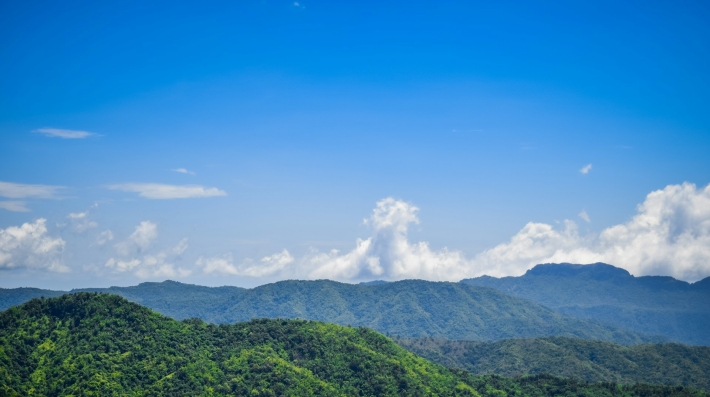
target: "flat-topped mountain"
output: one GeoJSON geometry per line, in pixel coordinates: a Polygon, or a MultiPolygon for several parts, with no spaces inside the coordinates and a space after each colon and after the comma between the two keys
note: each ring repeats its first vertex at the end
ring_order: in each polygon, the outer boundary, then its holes
{"type": "Polygon", "coordinates": [[[496,278],[486,276],[460,281],[466,284],[493,288],[510,295],[524,298],[554,309],[564,314],[579,318],[594,319],[610,324],[648,334],[663,335],[672,340],[689,344],[710,345],[710,291],[710,277],[692,284],[669,277],[653,276],[634,277],[625,270],[603,263],[587,265],[563,264],[541,264],[527,271],[523,276],[496,278]]]}
{"type": "Polygon", "coordinates": [[[326,280],[308,281],[291,280],[268,284],[252,289],[229,287],[212,288],[188,285],[170,281],[159,283],[146,283],[133,287],[115,287],[90,291],[113,293],[177,319],[196,317],[212,323],[230,323],[246,321],[255,318],[296,318],[329,322],[343,325],[364,326],[384,333],[406,337],[433,337],[488,341],[510,338],[525,338],[547,336],[563,336],[612,341],[624,344],[632,344],[660,340],[656,338],[587,320],[572,318],[530,301],[508,295],[492,289],[457,283],[410,280],[373,285],[353,285],[326,280]]]}

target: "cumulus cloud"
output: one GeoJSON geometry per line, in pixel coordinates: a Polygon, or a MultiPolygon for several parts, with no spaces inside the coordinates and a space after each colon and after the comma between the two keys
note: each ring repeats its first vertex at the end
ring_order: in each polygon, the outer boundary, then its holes
{"type": "Polygon", "coordinates": [[[69,268],[62,264],[60,256],[65,246],[65,240],[49,236],[46,224],[46,219],[41,218],[31,223],[25,223],[18,227],[9,227],[5,229],[0,229],[0,269],[26,268],[43,269],[58,272],[68,272],[69,268]]]}
{"type": "Polygon", "coordinates": [[[710,185],[700,189],[693,184],[685,183],[681,185],[670,185],[660,190],[651,192],[637,208],[637,214],[628,222],[610,227],[597,234],[581,235],[575,222],[566,219],[558,228],[548,224],[531,222],[527,224],[508,241],[467,259],[461,252],[447,249],[432,250],[426,242],[410,243],[407,234],[408,228],[419,221],[417,216],[418,208],[412,204],[390,198],[379,201],[366,223],[372,227],[372,236],[366,239],[358,239],[352,251],[344,253],[334,250],[326,253],[314,252],[302,260],[298,267],[298,275],[309,278],[329,278],[343,280],[417,278],[454,281],[479,275],[504,276],[519,275],[537,264],[561,262],[582,263],[606,262],[626,269],[635,275],[668,275],[681,279],[693,281],[710,276],[710,185]]]}
{"type": "Polygon", "coordinates": [[[130,192],[138,193],[140,197],[151,199],[167,199],[190,198],[201,198],[221,196],[227,196],[226,192],[216,188],[208,188],[197,185],[172,185],[153,183],[126,183],[124,184],[116,184],[107,186],[109,189],[130,192]]]}
{"type": "Polygon", "coordinates": [[[661,190],[651,192],[637,208],[637,214],[628,222],[607,228],[597,235],[580,236],[572,222],[568,222],[564,230],[556,232],[550,225],[530,223],[507,243],[485,252],[482,256],[491,260],[494,252],[520,252],[526,243],[539,247],[536,255],[512,255],[506,260],[490,261],[501,276],[511,272],[509,268],[527,269],[536,263],[555,262],[590,263],[600,261],[623,267],[635,275],[668,275],[681,279],[693,281],[710,275],[710,185],[700,190],[694,184],[686,183],[681,185],[670,185],[661,190]]]}
{"type": "Polygon", "coordinates": [[[141,278],[181,277],[185,277],[191,274],[191,270],[176,266],[173,262],[177,258],[188,248],[187,238],[184,238],[174,247],[159,252],[154,254],[144,254],[141,259],[135,258],[127,260],[123,260],[111,258],[106,262],[105,266],[118,273],[133,271],[135,275],[141,278]]]}
{"type": "Polygon", "coordinates": [[[583,167],[583,168],[578,171],[583,174],[587,174],[591,171],[592,167],[592,164],[587,164],[587,165],[583,167]]]}
{"type": "Polygon", "coordinates": [[[40,133],[49,137],[54,137],[66,139],[82,139],[87,138],[93,136],[99,136],[99,134],[94,133],[86,131],[76,130],[72,130],[52,128],[41,128],[32,131],[38,133],[40,133]]]}
{"type": "Polygon", "coordinates": [[[121,255],[125,256],[137,252],[141,252],[146,250],[157,236],[157,226],[155,223],[148,221],[142,221],[135,229],[133,233],[125,240],[115,245],[116,251],[121,255]]]}
{"type": "Polygon", "coordinates": [[[190,171],[185,168],[175,168],[177,169],[172,169],[172,171],[179,173],[193,175],[195,175],[195,172],[190,171]]]}
{"type": "Polygon", "coordinates": [[[13,212],[28,212],[31,210],[30,209],[26,207],[26,203],[23,201],[0,201],[0,208],[13,212]]]}
{"type": "Polygon", "coordinates": [[[267,256],[256,262],[250,259],[246,259],[242,264],[235,265],[231,254],[218,257],[206,258],[200,257],[195,264],[206,273],[217,273],[244,276],[258,277],[271,276],[284,270],[286,266],[294,262],[294,259],[285,248],[282,252],[267,256]]]}
{"type": "Polygon", "coordinates": [[[42,185],[32,184],[24,184],[0,181],[0,196],[13,199],[34,198],[55,198],[58,192],[65,187],[59,186],[42,185]]]}
{"type": "Polygon", "coordinates": [[[585,210],[583,210],[577,215],[586,222],[589,223],[591,222],[591,220],[589,216],[585,210]]]}
{"type": "Polygon", "coordinates": [[[426,242],[411,243],[408,239],[408,229],[411,224],[419,222],[417,215],[419,209],[412,204],[391,198],[387,198],[378,202],[370,218],[365,221],[373,229],[373,234],[370,238],[357,240],[355,249],[342,255],[336,250],[326,253],[314,253],[306,260],[311,269],[308,275],[312,278],[328,278],[344,280],[353,280],[373,278],[393,279],[418,278],[433,280],[453,280],[461,278],[469,273],[471,265],[460,252],[444,249],[437,251],[432,250],[426,242]]]}
{"type": "MultiPolygon", "coordinates": [[[[467,258],[462,252],[445,248],[434,251],[427,242],[411,242],[408,235],[409,228],[419,222],[419,208],[409,202],[388,198],[378,201],[372,213],[365,221],[372,231],[369,237],[356,240],[354,248],[346,253],[335,250],[324,252],[314,250],[297,260],[287,250],[255,260],[247,259],[236,263],[231,254],[213,257],[200,257],[194,265],[207,274],[259,277],[304,278],[326,278],[347,281],[378,279],[394,280],[412,278],[453,281],[486,274],[497,277],[519,275],[537,264],[561,262],[582,263],[606,262],[626,269],[635,275],[668,275],[691,282],[710,275],[710,185],[700,188],[688,182],[652,192],[638,205],[636,214],[627,222],[609,227],[598,233],[581,234],[575,222],[569,219],[556,226],[544,223],[529,222],[507,241],[467,258]]],[[[174,267],[173,260],[187,248],[187,241],[183,240],[173,249],[126,260],[113,259],[105,265],[117,271],[131,271],[140,277],[177,276],[190,274],[188,270],[174,267]]],[[[139,252],[146,248],[157,234],[155,223],[142,222],[127,240],[139,252]]],[[[583,210],[579,216],[588,222],[588,215],[583,210]]]]}

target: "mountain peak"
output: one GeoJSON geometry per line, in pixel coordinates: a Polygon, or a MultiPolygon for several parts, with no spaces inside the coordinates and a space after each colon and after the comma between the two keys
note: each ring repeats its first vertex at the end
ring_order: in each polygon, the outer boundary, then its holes
{"type": "Polygon", "coordinates": [[[369,286],[374,286],[386,284],[388,283],[388,281],[380,280],[374,280],[370,281],[365,281],[358,283],[358,285],[369,286]]]}
{"type": "Polygon", "coordinates": [[[619,279],[624,279],[633,277],[628,271],[605,263],[583,264],[577,264],[561,263],[557,264],[551,263],[537,265],[526,272],[525,276],[546,276],[569,277],[584,277],[598,280],[619,279]]]}

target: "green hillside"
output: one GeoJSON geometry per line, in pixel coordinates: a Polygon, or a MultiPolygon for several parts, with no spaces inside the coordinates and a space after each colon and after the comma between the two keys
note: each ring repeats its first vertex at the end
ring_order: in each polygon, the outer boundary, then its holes
{"type": "Polygon", "coordinates": [[[623,346],[607,342],[558,337],[531,339],[514,339],[487,343],[464,341],[451,341],[431,338],[415,339],[396,339],[398,343],[407,349],[432,361],[454,368],[460,368],[478,374],[494,374],[509,376],[546,373],[596,382],[674,384],[689,386],[710,391],[710,347],[688,346],[677,344],[651,344],[632,346],[623,346]]]}
{"type": "Polygon", "coordinates": [[[638,343],[646,339],[636,334],[595,323],[566,317],[537,304],[507,295],[491,289],[473,287],[456,283],[409,280],[372,286],[351,285],[325,280],[315,281],[286,281],[266,285],[246,291],[235,299],[215,321],[222,322],[244,321],[257,317],[303,318],[331,322],[344,325],[363,326],[388,334],[414,337],[431,336],[453,339],[482,340],[488,341],[506,338],[560,335],[614,341],[622,343],[638,343]]]}
{"type": "Polygon", "coordinates": [[[334,323],[342,325],[363,326],[388,334],[406,337],[439,337],[444,338],[489,341],[511,338],[524,338],[548,336],[564,336],[603,340],[626,344],[658,341],[659,339],[595,322],[568,317],[535,303],[490,289],[455,283],[410,280],[374,285],[353,285],[326,280],[310,281],[292,281],[272,283],[251,289],[231,287],[210,288],[168,281],[161,283],[144,283],[138,286],[90,290],[117,294],[178,320],[194,317],[213,323],[230,323],[248,321],[253,318],[296,318],[334,323]]]}
{"type": "Polygon", "coordinates": [[[364,328],[352,328],[310,321],[286,320],[259,320],[231,325],[211,325],[198,320],[176,321],[112,295],[81,293],[49,299],[36,300],[0,313],[0,396],[120,396],[215,396],[238,395],[270,396],[285,395],[302,396],[319,395],[368,396],[483,395],[487,396],[560,395],[605,396],[706,396],[708,394],[680,387],[620,386],[609,384],[591,384],[547,376],[524,378],[479,377],[462,372],[453,372],[409,353],[378,333],[364,328]]]}
{"type": "Polygon", "coordinates": [[[566,315],[578,318],[598,320],[608,324],[650,335],[663,335],[670,340],[687,344],[710,345],[710,291],[710,277],[692,284],[669,277],[652,276],[634,277],[625,270],[601,263],[587,265],[553,264],[536,265],[522,276],[497,278],[485,276],[461,281],[466,284],[492,288],[508,294],[536,302],[566,315]]]}

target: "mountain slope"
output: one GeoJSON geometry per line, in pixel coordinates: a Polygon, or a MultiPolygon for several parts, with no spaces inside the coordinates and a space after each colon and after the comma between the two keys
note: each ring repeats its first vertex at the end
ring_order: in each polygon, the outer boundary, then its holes
{"type": "Polygon", "coordinates": [[[546,336],[564,336],[603,340],[626,344],[632,344],[659,340],[595,322],[571,318],[529,301],[507,295],[491,289],[453,283],[410,280],[374,285],[353,285],[324,280],[312,281],[285,281],[248,289],[232,287],[209,288],[167,281],[162,283],[144,283],[135,287],[113,287],[109,289],[93,289],[117,294],[179,320],[195,316],[212,323],[230,323],[247,321],[253,318],[296,318],[329,322],[345,325],[365,326],[384,333],[408,337],[422,337],[429,336],[445,338],[489,341],[510,338],[524,338],[546,336]]]}
{"type": "Polygon", "coordinates": [[[601,263],[587,265],[557,264],[538,265],[521,276],[496,278],[486,276],[460,281],[465,284],[493,288],[505,293],[533,301],[554,309],[563,314],[579,318],[599,320],[605,323],[651,335],[663,335],[671,340],[687,344],[710,345],[710,290],[710,277],[692,284],[668,277],[648,276],[635,278],[625,270],[601,263]]]}
{"type": "Polygon", "coordinates": [[[434,336],[450,339],[495,340],[506,338],[560,335],[615,341],[623,343],[637,343],[645,339],[635,334],[590,322],[575,320],[528,301],[512,297],[490,289],[472,287],[455,283],[409,280],[372,286],[351,285],[324,280],[314,281],[287,281],[270,284],[248,290],[236,297],[214,322],[244,321],[257,317],[301,318],[332,322],[345,325],[364,326],[389,334],[415,337],[434,336]]]}
{"type": "Polygon", "coordinates": [[[228,326],[209,325],[198,320],[179,322],[165,317],[116,296],[83,293],[46,300],[34,300],[0,315],[0,384],[5,385],[5,394],[12,394],[11,389],[20,394],[59,395],[82,394],[109,395],[126,393],[140,395],[247,395],[291,394],[300,395],[392,395],[397,394],[420,395],[430,393],[472,395],[468,386],[451,373],[403,350],[384,337],[370,330],[343,327],[316,322],[273,320],[261,320],[228,326]]]}
{"type": "Polygon", "coordinates": [[[20,288],[8,289],[0,288],[0,312],[14,306],[22,304],[32,299],[43,297],[47,298],[56,297],[65,294],[65,291],[57,291],[34,288],[20,288]]]}
{"type": "Polygon", "coordinates": [[[596,382],[632,383],[639,382],[655,384],[678,384],[710,391],[710,347],[673,344],[654,344],[631,346],[623,346],[607,342],[558,337],[545,338],[504,340],[490,343],[463,341],[453,341],[431,338],[409,339],[395,339],[401,346],[432,361],[453,368],[460,368],[478,374],[496,374],[506,376],[513,376],[544,373],[596,382]]]}
{"type": "Polygon", "coordinates": [[[195,320],[175,321],[116,296],[80,293],[49,299],[35,300],[0,313],[0,394],[9,396],[30,395],[115,395],[158,396],[291,395],[298,396],[321,395],[421,396],[426,395],[453,396],[549,395],[570,394],[592,396],[706,396],[708,394],[679,387],[655,387],[640,385],[623,387],[607,384],[591,384],[546,376],[515,379],[495,377],[476,377],[466,373],[450,371],[407,352],[382,335],[364,328],[353,328],[315,322],[292,320],[261,320],[231,325],[214,325],[195,320]]]}

